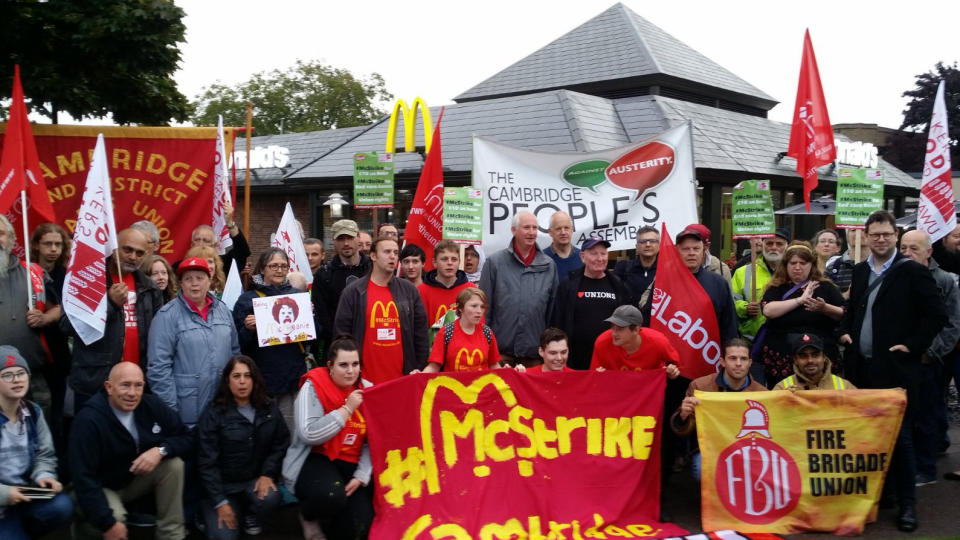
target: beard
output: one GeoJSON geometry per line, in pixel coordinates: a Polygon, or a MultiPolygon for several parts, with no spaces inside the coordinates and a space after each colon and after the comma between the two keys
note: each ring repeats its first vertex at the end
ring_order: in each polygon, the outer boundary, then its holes
{"type": "Polygon", "coordinates": [[[764,251],[763,254],[764,260],[772,265],[776,265],[781,261],[783,254],[778,252],[770,252],[764,251]]]}

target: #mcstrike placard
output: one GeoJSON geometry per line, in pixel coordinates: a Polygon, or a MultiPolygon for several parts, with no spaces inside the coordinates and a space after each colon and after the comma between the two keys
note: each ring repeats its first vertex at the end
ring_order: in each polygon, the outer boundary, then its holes
{"type": "Polygon", "coordinates": [[[252,298],[259,347],[263,347],[311,340],[316,339],[316,334],[309,292],[284,295],[252,298]]]}
{"type": "Polygon", "coordinates": [[[839,229],[863,229],[866,219],[874,211],[884,207],[883,193],[884,189],[884,178],[882,169],[846,168],[840,168],[837,172],[838,182],[837,189],[835,226],[839,229]]]}
{"type": "Polygon", "coordinates": [[[732,194],[732,239],[764,238],[774,236],[775,230],[775,218],[770,189],[770,182],[766,180],[745,180],[734,187],[732,194]]]}
{"type": "Polygon", "coordinates": [[[443,238],[455,241],[460,244],[478,245],[482,243],[482,231],[483,197],[481,189],[469,187],[444,188],[443,227],[443,238]]]}
{"type": "Polygon", "coordinates": [[[388,153],[367,152],[354,154],[354,207],[361,209],[392,208],[394,204],[394,154],[388,153]]]}

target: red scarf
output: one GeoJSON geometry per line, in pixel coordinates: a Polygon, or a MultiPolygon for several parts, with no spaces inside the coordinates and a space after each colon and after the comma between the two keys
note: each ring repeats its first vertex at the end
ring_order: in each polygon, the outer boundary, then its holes
{"type": "MultiPolygon", "coordinates": [[[[31,280],[32,290],[27,292],[33,297],[35,308],[42,312],[46,312],[44,297],[45,290],[43,270],[37,263],[31,263],[28,269],[25,260],[21,260],[21,265],[28,270],[31,280]]],[[[53,361],[51,352],[44,333],[40,332],[38,333],[45,355],[45,363],[49,364],[53,361]]]]}
{"type": "Polygon", "coordinates": [[[529,267],[532,263],[535,257],[537,249],[536,244],[531,248],[529,254],[526,256],[523,255],[518,248],[516,240],[515,239],[512,243],[514,251],[525,267],[529,267]]]}
{"type": "MultiPolygon", "coordinates": [[[[361,454],[366,428],[365,420],[359,411],[355,411],[347,420],[345,426],[337,435],[322,444],[313,446],[312,452],[325,454],[331,461],[338,459],[353,463],[357,463],[361,454]]],[[[301,377],[300,385],[309,380],[312,384],[317,394],[318,399],[325,411],[329,412],[341,407],[345,404],[347,398],[352,391],[361,388],[359,380],[356,384],[346,389],[339,388],[332,380],[327,367],[320,367],[311,370],[301,377]]]]}

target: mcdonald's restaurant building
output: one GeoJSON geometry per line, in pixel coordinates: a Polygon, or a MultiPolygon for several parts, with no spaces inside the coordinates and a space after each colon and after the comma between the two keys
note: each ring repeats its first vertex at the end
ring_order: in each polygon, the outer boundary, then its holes
{"type": "MultiPolygon", "coordinates": [[[[801,180],[795,171],[795,160],[786,156],[791,125],[766,118],[778,101],[618,3],[573,30],[455,97],[445,110],[442,123],[442,149],[445,184],[459,186],[471,184],[473,134],[516,146],[552,152],[582,152],[622,146],[641,141],[686,121],[692,121],[698,209],[701,221],[714,231],[713,251],[726,257],[730,248],[731,191],[734,185],[745,179],[771,179],[775,209],[786,208],[802,202],[801,180]]],[[[340,216],[355,219],[363,230],[372,230],[375,212],[332,203],[353,200],[353,155],[359,152],[386,151],[389,115],[370,125],[333,130],[253,137],[251,157],[251,230],[247,232],[254,254],[266,247],[286,202],[290,202],[308,234],[323,239],[330,250],[329,226],[340,216]]],[[[396,122],[395,208],[377,210],[376,222],[393,221],[403,230],[424,161],[424,115],[416,106],[396,122]],[[406,132],[415,139],[416,150],[403,152],[406,132]]],[[[836,136],[847,164],[884,168],[886,206],[898,215],[916,201],[920,181],[885,162],[872,146],[836,136]]],[[[790,228],[796,238],[810,238],[820,227],[833,225],[832,215],[777,215],[778,225],[790,228]]],[[[834,164],[820,168],[820,186],[811,197],[833,196],[837,182],[834,164]]],[[[430,116],[436,120],[441,107],[430,107],[430,116]]],[[[401,96],[410,104],[415,96],[401,96]]]]}

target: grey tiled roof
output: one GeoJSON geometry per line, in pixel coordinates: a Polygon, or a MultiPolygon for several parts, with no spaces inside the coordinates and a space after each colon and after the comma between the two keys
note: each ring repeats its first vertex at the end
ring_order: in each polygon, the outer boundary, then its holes
{"type": "MultiPolygon", "coordinates": [[[[289,152],[289,159],[288,166],[282,169],[274,168],[251,169],[251,182],[256,185],[280,185],[285,175],[307,164],[312,160],[361,133],[367,126],[355,127],[321,131],[281,134],[251,137],[251,148],[275,145],[288,148],[289,152]]],[[[234,151],[245,151],[247,146],[244,138],[241,134],[235,141],[234,151]]],[[[237,170],[238,181],[242,182],[245,169],[242,164],[237,170]]]]}
{"type": "Polygon", "coordinates": [[[598,82],[641,77],[659,79],[664,75],[682,79],[696,86],[704,85],[725,91],[752,97],[767,103],[767,110],[777,102],[771,97],[638,15],[619,2],[597,16],[533,53],[459,95],[454,99],[459,102],[560,88],[570,88],[598,82]]]}

